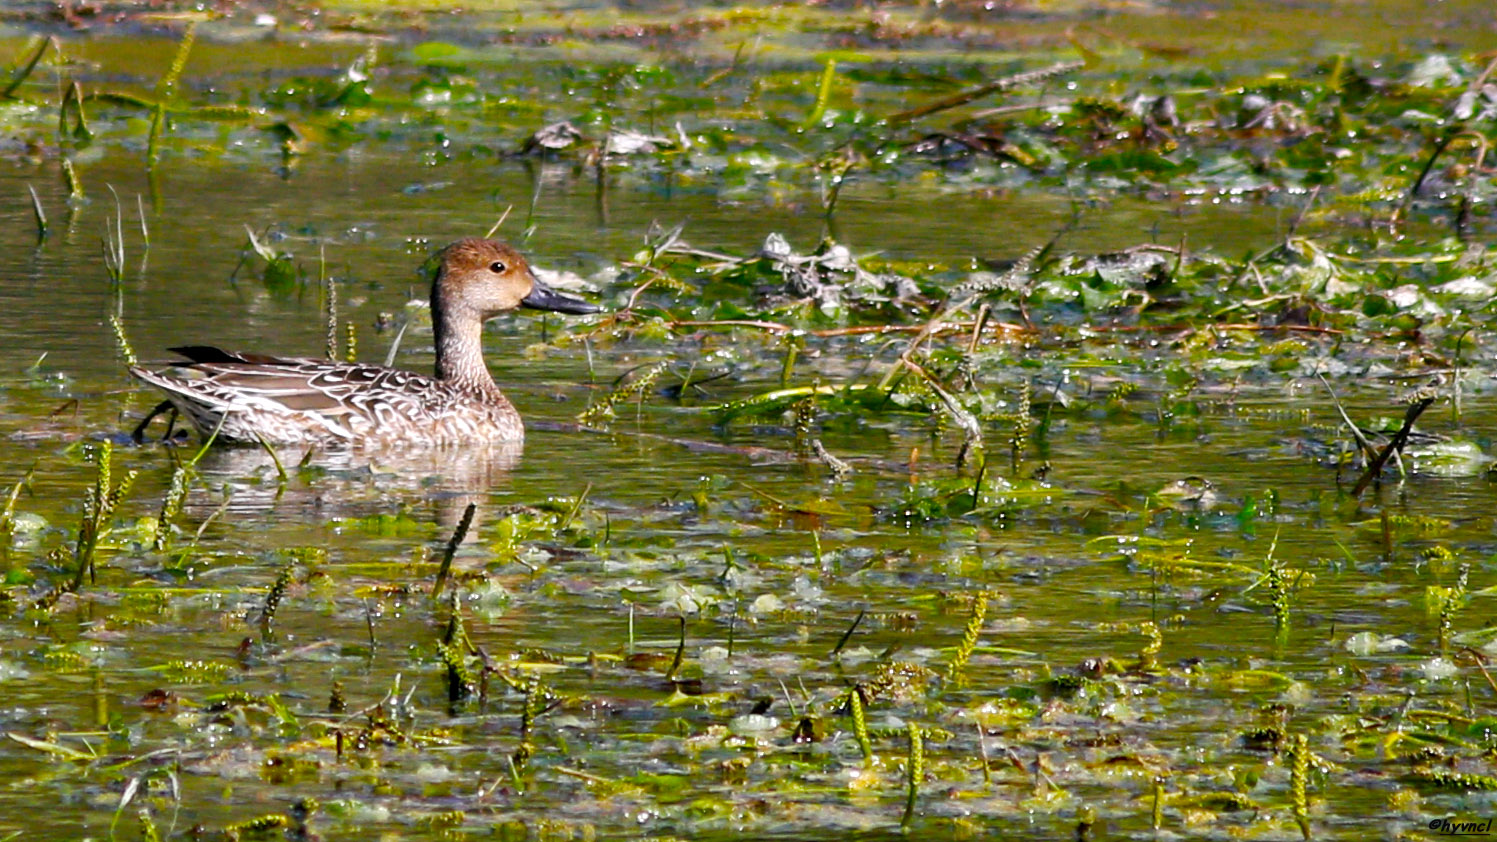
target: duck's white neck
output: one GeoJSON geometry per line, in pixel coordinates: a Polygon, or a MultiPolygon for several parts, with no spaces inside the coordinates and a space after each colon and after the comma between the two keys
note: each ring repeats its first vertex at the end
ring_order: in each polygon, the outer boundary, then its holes
{"type": "Polygon", "coordinates": [[[469,308],[459,305],[449,308],[443,306],[434,294],[431,304],[436,346],[436,361],[435,376],[440,380],[462,389],[490,395],[498,395],[499,391],[483,360],[482,343],[483,317],[469,308]]]}

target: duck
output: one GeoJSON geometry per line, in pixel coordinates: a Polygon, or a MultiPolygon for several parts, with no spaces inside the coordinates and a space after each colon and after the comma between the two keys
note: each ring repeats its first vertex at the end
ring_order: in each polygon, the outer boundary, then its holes
{"type": "Polygon", "coordinates": [[[521,253],[505,242],[465,237],[439,251],[429,299],[436,344],[434,376],[384,366],[302,357],[281,357],[192,344],[168,349],[184,358],[161,371],[132,366],[131,375],[163,392],[166,398],[136,429],[137,440],[155,415],[171,409],[188,419],[205,440],[228,443],[329,446],[386,446],[520,443],[525,435],[522,418],[498,387],[484,362],[481,333],[487,320],[522,307],[576,315],[600,312],[598,305],[560,292],[540,282],[521,253]]]}

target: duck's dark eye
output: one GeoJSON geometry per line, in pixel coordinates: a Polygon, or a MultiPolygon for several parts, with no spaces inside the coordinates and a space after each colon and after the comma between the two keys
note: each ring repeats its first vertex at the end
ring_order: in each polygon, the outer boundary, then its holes
{"type": "Polygon", "coordinates": [[[501,274],[505,272],[507,268],[505,263],[501,261],[496,261],[490,264],[489,270],[497,274],[501,274]]]}

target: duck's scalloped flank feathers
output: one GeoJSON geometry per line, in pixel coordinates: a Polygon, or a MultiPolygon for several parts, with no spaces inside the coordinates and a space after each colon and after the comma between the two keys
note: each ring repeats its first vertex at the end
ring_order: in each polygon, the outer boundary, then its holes
{"type": "Polygon", "coordinates": [[[474,442],[520,441],[524,436],[520,416],[501,394],[480,400],[474,395],[427,376],[386,367],[306,359],[269,358],[272,362],[236,361],[248,355],[219,351],[209,357],[229,362],[191,362],[161,373],[134,368],[132,374],[162,390],[173,405],[207,436],[217,430],[220,441],[251,443],[261,441],[294,444],[382,444],[411,443],[444,445],[474,442]]]}

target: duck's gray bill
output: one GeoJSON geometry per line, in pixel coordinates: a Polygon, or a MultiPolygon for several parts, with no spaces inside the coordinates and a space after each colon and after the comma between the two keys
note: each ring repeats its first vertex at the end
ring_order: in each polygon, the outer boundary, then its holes
{"type": "Polygon", "coordinates": [[[601,308],[587,301],[561,293],[536,280],[533,285],[531,292],[522,299],[521,305],[529,308],[573,314],[587,314],[599,312],[601,308]]]}

